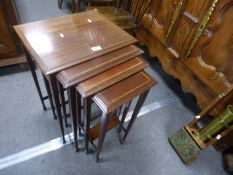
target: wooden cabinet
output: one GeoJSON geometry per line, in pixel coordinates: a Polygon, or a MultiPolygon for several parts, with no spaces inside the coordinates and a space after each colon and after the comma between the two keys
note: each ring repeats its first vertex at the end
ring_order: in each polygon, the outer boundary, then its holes
{"type": "MultiPolygon", "coordinates": [[[[193,1],[183,0],[153,0],[152,4],[151,11],[144,16],[142,26],[135,30],[136,36],[140,41],[148,46],[151,55],[157,57],[160,61],[164,69],[167,73],[172,75],[180,80],[184,91],[193,93],[196,96],[198,104],[202,110],[213,99],[233,84],[233,79],[232,75],[233,71],[233,28],[232,24],[233,14],[233,2],[230,0],[223,0],[219,1],[215,0],[197,0],[193,1]]],[[[233,96],[225,102],[228,103],[233,103],[233,96]]],[[[218,113],[222,108],[216,109],[214,114],[218,113]]]]}
{"type": "Polygon", "coordinates": [[[17,24],[20,22],[19,21],[16,8],[13,0],[0,0],[0,67],[15,64],[26,62],[26,60],[22,53],[22,49],[17,40],[13,30],[12,26],[17,24]]]}
{"type": "MultiPolygon", "coordinates": [[[[139,40],[147,46],[151,55],[157,57],[160,61],[165,71],[181,81],[182,87],[185,92],[190,92],[196,96],[197,102],[200,108],[203,109],[218,95],[230,87],[233,83],[233,27],[232,23],[233,15],[233,0],[195,0],[191,1],[187,0],[152,0],[151,10],[146,14],[144,15],[141,27],[135,30],[136,35],[139,40]]],[[[225,108],[227,104],[233,104],[233,94],[214,110],[211,114],[216,115],[225,108]]]]}

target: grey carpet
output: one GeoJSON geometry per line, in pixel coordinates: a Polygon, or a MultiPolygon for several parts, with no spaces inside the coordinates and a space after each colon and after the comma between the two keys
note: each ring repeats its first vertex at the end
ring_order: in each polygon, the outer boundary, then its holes
{"type": "MultiPolygon", "coordinates": [[[[173,175],[224,175],[222,164],[221,155],[211,147],[204,151],[202,155],[189,166],[185,166],[168,143],[167,138],[169,135],[175,132],[191,120],[195,112],[186,107],[183,102],[191,104],[196,103],[189,99],[185,99],[185,95],[181,91],[179,84],[174,80],[163,72],[158,62],[146,56],[152,66],[146,70],[158,80],[158,84],[151,91],[145,105],[161,100],[167,99],[177,95],[181,98],[171,104],[149,113],[139,118],[136,122],[129,135],[128,139],[124,145],[119,144],[115,130],[108,133],[102,150],[100,163],[95,163],[94,154],[87,155],[82,151],[79,153],[75,153],[72,144],[55,151],[32,159],[0,171],[0,175],[33,174],[54,174],[58,175],[69,174],[117,174],[129,174],[140,175],[144,174],[173,175]]],[[[51,110],[43,111],[39,99],[32,77],[29,71],[21,72],[16,67],[0,68],[0,121],[1,125],[0,130],[0,159],[7,156],[48,141],[60,136],[60,132],[57,121],[53,119],[51,110]]],[[[64,1],[63,10],[57,9],[57,0],[42,0],[38,1],[32,0],[17,0],[16,2],[22,23],[45,19],[55,16],[65,15],[71,13],[68,4],[71,1],[64,1]]],[[[43,83],[39,71],[38,72],[44,95],[45,93],[43,83]]],[[[70,132],[69,128],[66,132],[70,132]]]]}

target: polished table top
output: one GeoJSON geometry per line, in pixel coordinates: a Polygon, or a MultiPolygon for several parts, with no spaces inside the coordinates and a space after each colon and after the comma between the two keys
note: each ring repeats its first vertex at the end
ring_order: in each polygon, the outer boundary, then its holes
{"type": "Polygon", "coordinates": [[[138,41],[126,32],[105,18],[95,10],[88,11],[65,16],[53,18],[45,20],[14,26],[14,29],[28,51],[33,57],[45,75],[49,75],[83,62],[132,44],[138,41]]]}
{"type": "Polygon", "coordinates": [[[125,47],[112,52],[95,58],[84,62],[67,69],[60,71],[56,76],[57,78],[63,86],[64,88],[68,88],[75,85],[79,84],[79,83],[107,70],[112,68],[137,56],[143,53],[143,51],[137,47],[133,45],[132,45],[125,47]]]}

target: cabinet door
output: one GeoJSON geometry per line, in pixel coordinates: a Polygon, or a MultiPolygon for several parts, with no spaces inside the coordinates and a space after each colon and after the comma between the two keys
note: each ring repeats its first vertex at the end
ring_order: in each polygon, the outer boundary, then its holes
{"type": "Polygon", "coordinates": [[[161,42],[165,45],[166,35],[169,25],[171,23],[171,19],[178,0],[152,0],[151,7],[150,11],[144,15],[143,19],[142,20],[142,25],[154,36],[161,42]]]}
{"type": "MultiPolygon", "coordinates": [[[[203,32],[200,36],[191,52],[190,57],[185,63],[189,69],[207,85],[217,93],[220,94],[232,85],[233,85],[233,75],[232,77],[233,69],[233,27],[232,23],[233,15],[233,5],[232,0],[222,0],[217,2],[215,9],[212,14],[203,32]]],[[[233,102],[231,100],[230,104],[233,102]]]]}
{"type": "Polygon", "coordinates": [[[7,9],[6,3],[4,3],[0,1],[0,58],[6,58],[8,57],[17,55],[18,51],[16,43],[16,40],[14,39],[13,32],[11,27],[10,20],[11,16],[8,14],[7,9]]]}
{"type": "Polygon", "coordinates": [[[185,57],[195,35],[201,24],[203,18],[206,14],[211,5],[212,0],[196,0],[192,1],[184,0],[179,0],[176,11],[174,13],[173,17],[173,21],[171,22],[171,26],[170,33],[168,33],[167,42],[167,46],[169,50],[175,57],[179,58],[183,58],[185,57]]]}

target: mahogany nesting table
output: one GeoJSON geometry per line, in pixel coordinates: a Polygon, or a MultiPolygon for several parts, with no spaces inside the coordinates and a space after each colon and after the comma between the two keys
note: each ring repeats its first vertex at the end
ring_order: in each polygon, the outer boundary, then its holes
{"type": "Polygon", "coordinates": [[[44,100],[47,99],[42,96],[35,71],[35,67],[33,63],[33,58],[36,63],[43,74],[45,80],[46,86],[50,100],[51,106],[54,112],[54,115],[58,117],[64,144],[65,143],[63,122],[59,98],[59,91],[57,86],[56,75],[59,72],[73,66],[119,49],[133,44],[137,42],[137,40],[117,26],[100,15],[97,11],[90,11],[44,20],[15,26],[13,27],[24,46],[27,59],[30,66],[31,70],[42,104],[45,110],[44,100]],[[54,106],[52,105],[54,100],[54,106]]]}

